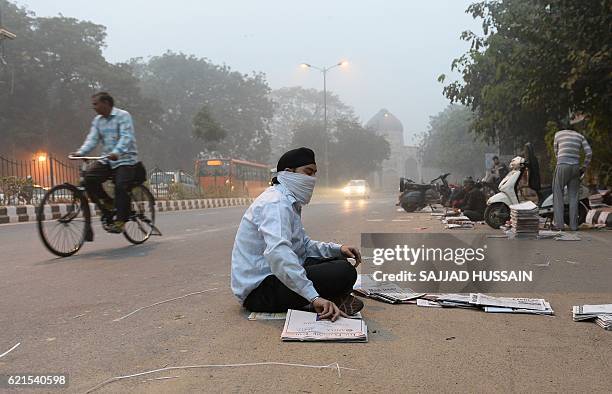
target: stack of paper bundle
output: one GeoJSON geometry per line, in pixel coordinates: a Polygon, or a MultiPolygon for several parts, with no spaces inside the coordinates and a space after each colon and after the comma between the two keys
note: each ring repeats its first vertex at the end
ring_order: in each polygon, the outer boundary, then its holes
{"type": "Polygon", "coordinates": [[[539,222],[538,209],[537,205],[530,201],[513,205],[510,206],[511,212],[511,231],[515,237],[535,237],[538,235],[539,227],[539,222]]]}

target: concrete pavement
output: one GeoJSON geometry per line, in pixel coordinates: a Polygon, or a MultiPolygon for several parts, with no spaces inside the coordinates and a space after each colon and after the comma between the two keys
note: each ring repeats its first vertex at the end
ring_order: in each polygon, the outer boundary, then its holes
{"type": "MultiPolygon", "coordinates": [[[[335,371],[279,366],[178,370],[109,384],[96,392],[373,392],[480,392],[501,391],[542,392],[575,391],[608,392],[612,384],[611,363],[612,334],[591,323],[572,323],[570,309],[572,304],[612,302],[612,293],[545,294],[557,313],[555,317],[491,314],[464,310],[419,308],[412,305],[387,305],[368,299],[363,314],[371,331],[368,344],[308,343],[284,343],[279,340],[283,321],[249,321],[229,290],[230,253],[234,235],[245,206],[161,213],[157,220],[164,237],[155,237],[140,247],[129,245],[123,237],[104,233],[96,223],[96,243],[86,244],[76,256],[59,260],[48,253],[38,239],[34,223],[0,225],[0,354],[19,341],[22,345],[0,360],[0,373],[29,372],[69,372],[71,382],[67,392],[83,392],[108,378],[169,366],[262,362],[269,361],[321,365],[336,363],[357,371],[343,371],[340,378],[335,371]],[[113,321],[143,306],[210,288],[215,290],[145,309],[119,321],[113,321]],[[149,381],[145,379],[162,376],[179,378],[149,381]]],[[[317,200],[303,211],[304,225],[313,239],[359,244],[361,232],[447,232],[427,214],[409,214],[397,211],[392,196],[365,201],[317,200]]],[[[590,243],[555,243],[553,252],[581,262],[597,254],[609,254],[612,232],[589,233],[590,243]]],[[[473,231],[493,232],[484,226],[473,231]]],[[[612,261],[607,256],[609,269],[612,274],[612,261]]]]}

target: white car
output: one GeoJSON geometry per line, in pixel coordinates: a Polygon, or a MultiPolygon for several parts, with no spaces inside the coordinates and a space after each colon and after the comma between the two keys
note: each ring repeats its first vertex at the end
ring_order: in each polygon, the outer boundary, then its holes
{"type": "Polygon", "coordinates": [[[370,188],[366,180],[352,180],[342,189],[346,199],[351,198],[370,198],[370,188]]]}

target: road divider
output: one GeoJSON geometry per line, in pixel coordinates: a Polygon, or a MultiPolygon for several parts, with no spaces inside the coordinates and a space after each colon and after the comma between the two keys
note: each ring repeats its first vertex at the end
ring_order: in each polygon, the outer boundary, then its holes
{"type": "MultiPolygon", "coordinates": [[[[201,199],[161,201],[156,201],[156,211],[160,212],[199,209],[215,208],[248,205],[253,201],[253,198],[210,198],[208,199],[201,199]]],[[[25,205],[21,206],[14,206],[0,207],[0,224],[36,221],[36,213],[37,207],[32,205],[25,205]]],[[[58,218],[67,213],[69,204],[63,204],[59,204],[49,205],[44,207],[44,212],[45,220],[58,218]]],[[[92,203],[90,203],[90,210],[93,216],[100,216],[100,210],[92,203]]]]}

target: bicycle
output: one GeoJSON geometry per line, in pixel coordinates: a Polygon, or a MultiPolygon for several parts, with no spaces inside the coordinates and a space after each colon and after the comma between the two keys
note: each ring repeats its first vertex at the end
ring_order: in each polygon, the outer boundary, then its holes
{"type": "MultiPolygon", "coordinates": [[[[65,183],[55,186],[46,192],[36,210],[38,231],[44,245],[52,253],[61,257],[67,257],[77,253],[85,242],[93,242],[94,236],[91,220],[91,214],[89,202],[84,183],[84,174],[89,161],[100,160],[107,156],[96,157],[86,156],[67,156],[71,160],[83,160],[80,170],[80,182],[78,186],[69,183],[65,183]]],[[[148,240],[151,235],[162,235],[155,225],[155,199],[147,187],[141,183],[134,181],[129,190],[131,205],[130,215],[123,232],[124,237],[133,244],[141,244],[148,240]]],[[[112,210],[101,215],[102,226],[107,232],[109,225],[113,223],[113,218],[116,212],[112,210]]]]}

